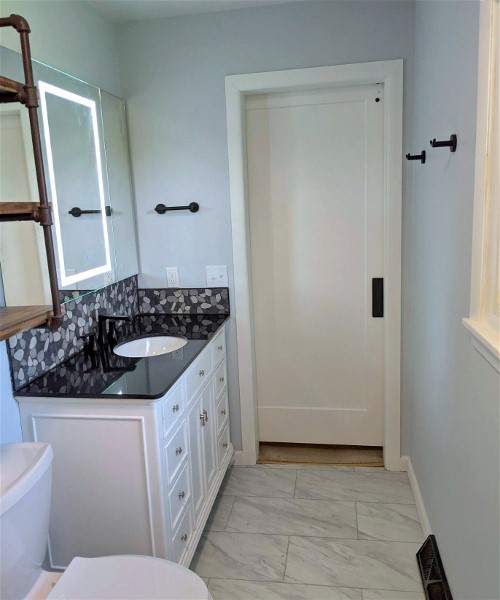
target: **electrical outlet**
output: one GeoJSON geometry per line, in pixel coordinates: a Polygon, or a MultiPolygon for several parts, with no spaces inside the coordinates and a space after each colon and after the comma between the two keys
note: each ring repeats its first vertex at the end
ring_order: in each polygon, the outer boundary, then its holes
{"type": "Polygon", "coordinates": [[[208,287],[228,287],[228,279],[227,268],[226,264],[221,266],[206,266],[206,283],[208,287]]]}
{"type": "Polygon", "coordinates": [[[167,286],[171,288],[174,288],[179,287],[178,267],[167,267],[166,270],[167,282],[167,286]]]}

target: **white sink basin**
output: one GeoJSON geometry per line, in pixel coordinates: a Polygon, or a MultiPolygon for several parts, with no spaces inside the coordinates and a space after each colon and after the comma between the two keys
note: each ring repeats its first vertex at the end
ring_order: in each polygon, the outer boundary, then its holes
{"type": "Polygon", "coordinates": [[[141,338],[118,344],[113,351],[117,355],[125,357],[149,357],[156,356],[175,351],[183,347],[187,342],[187,338],[176,336],[152,336],[141,338]]]}

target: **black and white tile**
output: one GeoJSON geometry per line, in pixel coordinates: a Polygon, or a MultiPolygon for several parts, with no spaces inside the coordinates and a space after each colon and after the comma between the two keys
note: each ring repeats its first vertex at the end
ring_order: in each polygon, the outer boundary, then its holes
{"type": "Polygon", "coordinates": [[[56,331],[52,332],[44,328],[36,328],[21,333],[9,339],[8,347],[14,392],[18,390],[67,360],[84,348],[84,341],[80,338],[94,331],[98,314],[106,312],[134,317],[140,314],[142,319],[141,326],[144,333],[161,333],[168,326],[169,333],[183,335],[190,334],[190,339],[204,339],[218,327],[211,319],[203,320],[203,315],[229,315],[229,288],[139,289],[136,275],[92,292],[72,291],[61,292],[64,313],[62,326],[56,331]],[[175,320],[154,320],[154,315],[191,316],[196,318],[188,322],[183,317],[177,324],[175,320]]]}
{"type": "Polygon", "coordinates": [[[67,302],[64,306],[63,324],[57,331],[50,331],[44,328],[34,328],[11,337],[8,343],[8,347],[13,385],[15,391],[37,378],[83,349],[84,343],[81,338],[92,331],[95,326],[98,312],[108,312],[133,316],[138,315],[137,284],[137,277],[133,276],[124,280],[67,302]]]}
{"type": "Polygon", "coordinates": [[[178,314],[229,314],[229,292],[228,288],[166,288],[162,289],[139,289],[138,293],[139,305],[139,312],[144,313],[155,314],[159,313],[178,314]]]}

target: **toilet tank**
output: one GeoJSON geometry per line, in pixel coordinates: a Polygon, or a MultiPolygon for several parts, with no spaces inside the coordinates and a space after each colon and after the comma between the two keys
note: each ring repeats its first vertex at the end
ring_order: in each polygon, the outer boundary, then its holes
{"type": "Polygon", "coordinates": [[[45,443],[0,444],[0,537],[1,543],[0,566],[0,598],[7,600],[24,598],[39,577],[47,546],[50,508],[52,449],[50,445],[45,443]]]}

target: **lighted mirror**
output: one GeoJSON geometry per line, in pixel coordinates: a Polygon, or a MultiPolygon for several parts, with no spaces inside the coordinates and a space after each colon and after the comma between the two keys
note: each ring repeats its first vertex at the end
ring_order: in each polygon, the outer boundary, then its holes
{"type": "Polygon", "coordinates": [[[106,203],[96,105],[95,101],[39,80],[38,85],[42,117],[51,197],[56,235],[57,254],[61,284],[65,287],[111,271],[111,261],[106,217],[111,216],[110,207],[106,203]]]}
{"type": "MultiPolygon", "coordinates": [[[[34,60],[34,75],[40,98],[39,119],[48,195],[53,207],[56,260],[61,303],[138,273],[138,259],[128,146],[125,105],[122,99],[89,84],[34,60]]],[[[0,262],[6,305],[51,304],[42,228],[32,222],[0,223],[0,262]]],[[[22,105],[14,103],[0,106],[0,201],[38,201],[38,197],[27,111],[22,105]]],[[[0,46],[0,60],[3,76],[16,80],[23,80],[22,60],[20,54],[0,46]]]]}

